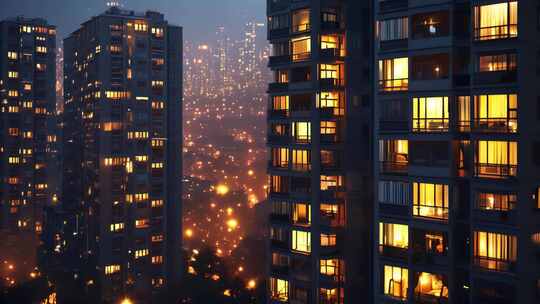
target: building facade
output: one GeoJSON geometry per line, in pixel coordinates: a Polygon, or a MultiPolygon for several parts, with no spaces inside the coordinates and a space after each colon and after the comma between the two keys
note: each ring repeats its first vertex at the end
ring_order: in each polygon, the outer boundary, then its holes
{"type": "Polygon", "coordinates": [[[102,298],[110,301],[126,295],[146,301],[158,292],[177,283],[182,271],[181,238],[182,60],[182,28],[169,24],[159,12],[138,13],[113,7],[104,13],[92,18],[64,40],[64,89],[65,101],[63,117],[63,211],[67,213],[70,227],[66,229],[66,252],[71,252],[81,266],[79,276],[96,287],[102,298]]]}
{"type": "Polygon", "coordinates": [[[55,102],[55,61],[56,29],[45,20],[19,17],[0,21],[0,98],[2,102],[0,116],[0,177],[2,181],[0,188],[0,238],[4,246],[1,256],[2,260],[12,264],[16,272],[1,278],[17,283],[20,279],[26,279],[35,266],[34,262],[44,222],[43,209],[56,202],[55,184],[50,180],[58,173],[53,158],[54,151],[51,147],[56,144],[56,136],[54,132],[55,102]]]}
{"type": "Polygon", "coordinates": [[[539,50],[538,3],[534,1],[442,1],[438,0],[418,1],[387,0],[374,2],[377,35],[375,39],[375,65],[378,69],[374,86],[376,153],[375,182],[375,207],[374,286],[376,303],[539,303],[539,217],[538,190],[540,179],[538,156],[539,144],[539,50]]]}
{"type": "Polygon", "coordinates": [[[369,298],[371,287],[370,255],[372,206],[371,106],[370,102],[372,49],[371,45],[372,25],[369,1],[340,1],[322,0],[304,1],[268,0],[268,37],[274,51],[268,62],[275,78],[269,86],[268,122],[269,176],[269,201],[271,212],[269,216],[269,236],[268,303],[323,303],[328,304],[361,303],[369,298]]]}

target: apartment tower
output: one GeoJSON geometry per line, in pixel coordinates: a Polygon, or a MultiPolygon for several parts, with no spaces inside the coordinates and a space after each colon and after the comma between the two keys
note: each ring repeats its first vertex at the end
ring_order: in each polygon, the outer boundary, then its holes
{"type": "Polygon", "coordinates": [[[375,303],[455,303],[526,304],[539,303],[540,277],[540,207],[539,202],[540,170],[540,121],[539,60],[540,42],[538,1],[473,0],[469,1],[422,0],[373,0],[377,30],[375,41],[375,73],[374,94],[376,153],[374,227],[376,236],[373,250],[375,303]]]}
{"type": "Polygon", "coordinates": [[[370,1],[318,0],[307,1],[291,0],[268,0],[268,38],[274,49],[268,63],[275,77],[269,87],[268,121],[269,175],[269,201],[271,212],[269,220],[269,232],[268,303],[322,303],[326,304],[361,303],[369,299],[371,292],[371,249],[372,188],[371,98],[372,30],[370,1]]]}
{"type": "Polygon", "coordinates": [[[0,129],[2,133],[0,137],[0,177],[2,181],[0,188],[0,239],[3,245],[1,259],[8,262],[13,272],[7,273],[2,272],[2,280],[17,282],[27,279],[35,266],[36,254],[40,241],[44,218],[44,208],[56,202],[56,196],[54,184],[51,180],[56,174],[52,159],[51,145],[56,141],[56,136],[53,132],[55,109],[55,59],[56,29],[45,20],[19,17],[0,21],[0,129]]]}
{"type": "Polygon", "coordinates": [[[115,301],[118,297],[127,295],[136,301],[147,301],[158,292],[175,284],[181,273],[181,179],[182,113],[182,28],[169,24],[159,12],[138,13],[113,7],[89,20],[64,40],[64,84],[65,102],[63,120],[64,161],[63,166],[63,211],[67,213],[70,228],[66,229],[66,251],[76,252],[75,257],[80,265],[80,276],[98,291],[104,300],[115,301]]]}

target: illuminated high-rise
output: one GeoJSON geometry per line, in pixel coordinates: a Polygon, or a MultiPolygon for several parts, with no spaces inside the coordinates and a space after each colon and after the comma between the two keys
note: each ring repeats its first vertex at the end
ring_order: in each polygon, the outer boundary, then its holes
{"type": "Polygon", "coordinates": [[[375,152],[377,156],[375,217],[374,280],[376,303],[448,303],[531,304],[540,302],[539,247],[540,239],[539,170],[540,137],[539,108],[539,13],[537,1],[430,1],[375,0],[374,4],[378,33],[375,46],[375,61],[377,81],[374,85],[376,133],[375,152]]]}
{"type": "Polygon", "coordinates": [[[64,147],[62,210],[67,213],[71,228],[66,230],[66,252],[78,252],[79,276],[106,300],[113,301],[126,294],[140,301],[149,301],[156,293],[177,283],[182,270],[181,257],[181,177],[182,121],[182,28],[169,24],[159,12],[138,13],[114,7],[82,24],[80,28],[64,40],[65,102],[63,115],[64,147]]]}
{"type": "Polygon", "coordinates": [[[55,63],[56,29],[45,20],[18,17],[0,21],[0,129],[1,133],[0,140],[0,239],[3,245],[0,256],[3,262],[13,264],[15,275],[6,281],[27,279],[35,264],[36,251],[39,245],[44,221],[44,208],[56,202],[56,197],[54,178],[57,174],[54,160],[55,152],[53,146],[57,139],[54,126],[56,92],[55,91],[55,63]]]}
{"type": "Polygon", "coordinates": [[[318,0],[306,1],[268,0],[268,36],[273,49],[269,62],[274,78],[269,87],[268,120],[269,176],[270,180],[269,199],[270,209],[268,297],[270,303],[294,303],[355,304],[369,301],[371,290],[371,227],[372,203],[370,70],[372,63],[370,38],[372,34],[369,1],[334,1],[318,0]]]}

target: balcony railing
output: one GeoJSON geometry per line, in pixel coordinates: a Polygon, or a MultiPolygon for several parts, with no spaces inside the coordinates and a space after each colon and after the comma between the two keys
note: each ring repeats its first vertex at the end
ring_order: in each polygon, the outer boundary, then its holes
{"type": "Polygon", "coordinates": [[[416,292],[414,295],[414,303],[423,304],[444,304],[448,303],[448,298],[437,295],[436,295],[421,293],[416,292]]]}
{"type": "Polygon", "coordinates": [[[271,93],[282,92],[287,91],[289,87],[289,83],[285,82],[286,83],[276,82],[274,83],[270,83],[269,86],[269,92],[271,93]]]}
{"type": "Polygon", "coordinates": [[[397,259],[401,259],[402,260],[407,258],[407,248],[403,248],[385,245],[379,245],[379,253],[380,255],[385,257],[397,259]]]}
{"type": "Polygon", "coordinates": [[[475,176],[479,177],[496,178],[502,178],[515,177],[517,174],[517,165],[503,164],[495,164],[477,163],[475,166],[475,176]]]}
{"type": "Polygon", "coordinates": [[[311,57],[311,52],[306,52],[302,53],[297,53],[292,55],[292,61],[295,62],[308,61],[311,57]]]}
{"type": "Polygon", "coordinates": [[[475,266],[476,266],[483,269],[496,271],[507,272],[514,272],[515,270],[515,262],[510,261],[508,260],[504,260],[485,257],[474,257],[473,261],[475,266]]]}
{"type": "Polygon", "coordinates": [[[384,92],[392,92],[407,91],[409,83],[408,78],[404,78],[402,79],[397,79],[379,80],[379,91],[384,92]]]}
{"type": "Polygon", "coordinates": [[[280,119],[289,117],[290,113],[289,110],[276,110],[270,109],[267,114],[268,118],[275,119],[280,119]]]}
{"type": "Polygon", "coordinates": [[[380,164],[380,171],[383,173],[389,173],[406,174],[408,171],[408,162],[387,161],[381,161],[380,164]]]}
{"type": "Polygon", "coordinates": [[[311,27],[310,23],[306,23],[302,24],[294,25],[292,28],[292,33],[300,33],[309,31],[311,28],[311,27]]]}
{"type": "Polygon", "coordinates": [[[320,50],[320,56],[322,60],[338,60],[343,58],[344,57],[344,53],[341,49],[337,48],[326,48],[320,50]]]}
{"type": "Polygon", "coordinates": [[[413,205],[413,215],[416,217],[439,220],[448,220],[449,216],[449,208],[445,207],[441,207],[425,205],[420,205],[417,204],[413,205]]]}
{"type": "Polygon", "coordinates": [[[422,118],[418,119],[413,119],[413,132],[447,132],[449,129],[449,118],[422,118]]]}
{"type": "Polygon", "coordinates": [[[517,37],[518,33],[518,24],[507,24],[505,25],[493,26],[489,27],[475,28],[474,31],[474,36],[475,40],[480,41],[499,39],[504,39],[513,38],[517,37]]]}
{"type": "Polygon", "coordinates": [[[336,30],[341,29],[341,25],[340,22],[336,21],[322,21],[321,24],[321,29],[324,30],[336,30]]]}
{"type": "Polygon", "coordinates": [[[334,89],[338,89],[344,86],[344,81],[343,79],[333,78],[324,78],[319,80],[320,85],[322,89],[326,89],[330,90],[334,89]]]}
{"type": "Polygon", "coordinates": [[[474,131],[486,132],[507,133],[516,133],[518,124],[517,123],[517,119],[513,118],[485,118],[481,119],[474,119],[474,131]]]}
{"type": "Polygon", "coordinates": [[[292,141],[293,143],[293,138],[289,136],[275,135],[268,135],[267,140],[269,144],[285,144],[283,145],[290,144],[292,141]]]}
{"type": "Polygon", "coordinates": [[[380,0],[379,3],[380,11],[385,11],[398,9],[403,8],[407,8],[408,4],[408,0],[380,0]]]}
{"type": "Polygon", "coordinates": [[[291,56],[289,55],[279,55],[275,56],[270,56],[269,59],[269,64],[270,66],[279,65],[290,64],[291,60],[291,56]]]}
{"type": "Polygon", "coordinates": [[[290,28],[286,28],[272,29],[268,31],[268,36],[269,40],[270,40],[281,38],[287,38],[290,32],[290,28]]]}

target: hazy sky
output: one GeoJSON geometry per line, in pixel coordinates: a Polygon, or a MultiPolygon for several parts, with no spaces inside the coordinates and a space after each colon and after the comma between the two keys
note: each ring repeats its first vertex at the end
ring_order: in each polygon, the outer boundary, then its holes
{"type": "MultiPolygon", "coordinates": [[[[247,20],[255,20],[261,22],[265,20],[265,12],[266,0],[123,0],[125,7],[137,11],[156,10],[165,14],[166,19],[170,22],[184,27],[185,35],[187,39],[198,41],[205,41],[212,38],[217,26],[222,25],[228,28],[231,35],[239,31],[247,20]]],[[[58,27],[58,37],[63,38],[78,27],[84,21],[90,17],[98,14],[106,9],[106,0],[0,0],[0,19],[21,15],[32,17],[42,17],[58,27]]]]}

